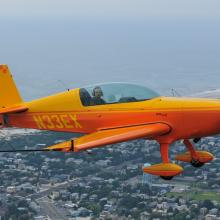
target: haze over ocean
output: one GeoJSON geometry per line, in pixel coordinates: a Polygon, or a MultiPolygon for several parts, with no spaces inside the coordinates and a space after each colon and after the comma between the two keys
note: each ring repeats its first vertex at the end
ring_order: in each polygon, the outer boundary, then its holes
{"type": "Polygon", "coordinates": [[[171,88],[175,88],[179,93],[185,95],[209,89],[220,88],[220,27],[219,18],[172,18],[163,18],[155,17],[132,19],[82,19],[71,17],[29,17],[17,16],[13,17],[0,17],[0,63],[5,63],[9,65],[18,86],[25,100],[29,100],[64,90],[64,88],[58,80],[61,80],[70,88],[101,82],[123,81],[143,84],[157,90],[163,94],[169,95],[171,88]]]}

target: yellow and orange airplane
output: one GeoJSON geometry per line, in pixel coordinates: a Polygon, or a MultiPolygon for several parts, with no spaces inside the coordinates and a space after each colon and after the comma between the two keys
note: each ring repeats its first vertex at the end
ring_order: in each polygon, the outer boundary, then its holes
{"type": "Polygon", "coordinates": [[[197,143],[202,137],[220,134],[220,100],[216,99],[208,99],[186,98],[164,97],[145,87],[132,84],[122,83],[112,83],[75,89],[43,98],[28,102],[23,101],[16,87],[7,65],[0,65],[0,121],[2,127],[9,127],[28,128],[57,131],[68,132],[81,133],[85,135],[41,150],[43,151],[52,151],[77,152],[116,143],[137,139],[152,139],[157,141],[160,145],[162,163],[143,168],[143,171],[147,173],[160,176],[168,180],[177,175],[183,172],[183,168],[176,164],[170,162],[169,157],[169,146],[176,141],[183,140],[188,152],[178,155],[174,158],[177,160],[191,163],[194,167],[199,167],[213,159],[213,155],[205,151],[196,151],[190,139],[197,143]]]}

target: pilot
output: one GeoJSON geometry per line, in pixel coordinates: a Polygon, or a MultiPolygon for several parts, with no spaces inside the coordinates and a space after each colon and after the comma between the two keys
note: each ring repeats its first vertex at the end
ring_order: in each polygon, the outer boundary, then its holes
{"type": "Polygon", "coordinates": [[[91,100],[90,105],[102,105],[106,103],[104,99],[100,98],[104,95],[103,94],[101,87],[97,86],[93,89],[92,96],[93,94],[93,96],[91,100]]]}

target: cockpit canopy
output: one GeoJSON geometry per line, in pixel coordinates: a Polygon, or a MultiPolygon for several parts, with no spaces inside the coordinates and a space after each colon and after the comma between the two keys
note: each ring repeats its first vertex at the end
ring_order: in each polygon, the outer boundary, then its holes
{"type": "Polygon", "coordinates": [[[123,103],[136,102],[143,101],[155,98],[160,96],[159,94],[143,86],[133,84],[125,83],[111,83],[107,84],[103,84],[85,87],[80,89],[80,98],[83,106],[88,106],[101,105],[108,104],[123,103]]]}

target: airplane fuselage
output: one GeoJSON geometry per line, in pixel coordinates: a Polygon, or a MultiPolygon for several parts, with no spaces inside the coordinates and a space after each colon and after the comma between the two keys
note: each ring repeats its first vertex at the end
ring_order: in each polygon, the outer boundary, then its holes
{"type": "Polygon", "coordinates": [[[23,113],[9,114],[5,117],[5,125],[14,127],[31,128],[43,130],[48,130],[79,133],[91,133],[99,130],[124,127],[127,126],[142,125],[160,122],[167,124],[172,128],[170,133],[159,138],[161,140],[165,142],[172,142],[176,140],[208,136],[218,134],[220,133],[220,101],[218,100],[187,98],[160,97],[150,100],[137,102],[90,106],[86,107],[83,107],[77,94],[79,89],[75,89],[62,93],[51,96],[26,103],[29,110],[23,113]]]}

